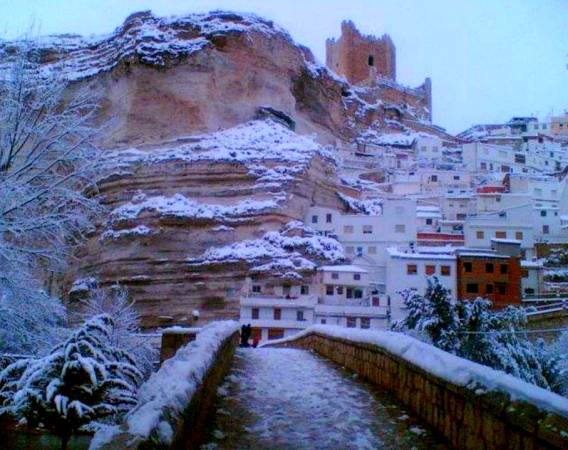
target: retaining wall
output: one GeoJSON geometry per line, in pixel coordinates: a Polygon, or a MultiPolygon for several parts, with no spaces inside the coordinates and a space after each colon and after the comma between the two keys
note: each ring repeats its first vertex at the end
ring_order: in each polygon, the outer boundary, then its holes
{"type": "MultiPolygon", "coordinates": [[[[452,383],[427,371],[406,359],[375,344],[364,343],[309,330],[304,334],[281,343],[267,345],[310,349],[342,366],[346,367],[394,396],[423,420],[447,438],[453,447],[463,449],[568,449],[568,408],[563,412],[563,398],[539,388],[528,385],[528,389],[535,388],[535,398],[552,396],[553,403],[560,406],[558,411],[552,412],[523,400],[514,400],[512,395],[504,391],[488,389],[478,383],[470,383],[465,386],[452,383]]],[[[448,357],[463,361],[462,368],[468,364],[478,365],[447,354],[448,357]]],[[[434,353],[441,351],[425,344],[417,342],[421,346],[430,347],[434,353]]],[[[496,376],[509,377],[501,372],[495,371],[496,376]]],[[[515,386],[517,390],[523,382],[519,379],[515,386]]],[[[412,339],[401,335],[401,340],[412,339]]],[[[456,372],[456,376],[464,378],[462,374],[456,372]]]]}

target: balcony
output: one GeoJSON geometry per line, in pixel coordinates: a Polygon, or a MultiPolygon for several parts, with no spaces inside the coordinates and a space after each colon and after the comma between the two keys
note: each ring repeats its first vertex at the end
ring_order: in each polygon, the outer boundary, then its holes
{"type": "Polygon", "coordinates": [[[253,294],[246,296],[242,296],[240,302],[241,308],[242,306],[257,307],[267,307],[290,308],[296,308],[300,307],[307,308],[313,308],[317,303],[319,299],[315,295],[286,298],[281,296],[262,294],[253,294]]]}

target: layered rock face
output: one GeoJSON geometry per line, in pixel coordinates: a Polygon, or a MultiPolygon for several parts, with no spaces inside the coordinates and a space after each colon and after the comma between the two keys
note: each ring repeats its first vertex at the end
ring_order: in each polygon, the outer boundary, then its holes
{"type": "MultiPolygon", "coordinates": [[[[238,318],[238,299],[246,278],[258,276],[297,284],[313,273],[316,263],[342,261],[342,247],[334,240],[315,236],[299,223],[310,205],[345,208],[338,191],[345,190],[338,178],[332,149],[321,146],[352,140],[372,129],[376,132],[410,130],[414,127],[439,132],[420,118],[425,114],[387,94],[398,86],[390,86],[382,100],[380,87],[355,87],[315,61],[310,51],[295,44],[287,33],[269,21],[250,15],[217,12],[173,18],[158,18],[149,13],[132,14],[113,34],[103,38],[86,39],[76,36],[45,37],[39,48],[45,72],[56,72],[71,81],[70,91],[88,89],[100,99],[99,123],[104,127],[99,144],[104,156],[105,173],[99,184],[101,201],[110,211],[86,244],[61,286],[73,304],[96,278],[103,286],[118,282],[126,286],[139,309],[145,328],[177,324],[201,324],[211,319],[238,318]]],[[[0,43],[0,61],[9,61],[15,44],[0,43]]]]}
{"type": "Polygon", "coordinates": [[[338,184],[333,156],[313,140],[297,134],[271,119],[250,122],[221,132],[132,149],[109,152],[105,161],[110,174],[99,183],[102,201],[110,209],[108,220],[102,224],[83,250],[80,261],[68,275],[68,282],[74,281],[71,290],[71,299],[82,296],[92,277],[103,285],[119,283],[127,287],[139,308],[145,327],[153,327],[175,323],[194,323],[194,310],[199,314],[199,323],[218,318],[237,317],[240,292],[247,277],[259,277],[297,283],[312,274],[317,263],[343,260],[343,250],[335,240],[314,235],[299,222],[311,204],[323,204],[341,208],[343,204],[337,194],[338,184]]]}

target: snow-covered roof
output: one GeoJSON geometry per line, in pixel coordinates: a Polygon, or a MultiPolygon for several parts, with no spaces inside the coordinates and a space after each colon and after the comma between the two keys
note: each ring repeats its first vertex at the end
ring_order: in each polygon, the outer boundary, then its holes
{"type": "Polygon", "coordinates": [[[541,261],[536,261],[522,260],[521,263],[521,267],[530,268],[543,268],[544,266],[543,262],[541,261]]]}
{"type": "Polygon", "coordinates": [[[353,265],[326,265],[324,266],[319,266],[318,270],[326,272],[341,272],[362,273],[368,273],[368,271],[364,269],[359,266],[353,265]]]}
{"type": "Polygon", "coordinates": [[[507,244],[517,244],[519,245],[523,242],[520,240],[513,239],[497,238],[491,238],[491,242],[507,244]]]}
{"type": "Polygon", "coordinates": [[[437,260],[455,260],[456,258],[455,254],[453,254],[453,250],[447,249],[448,253],[439,253],[434,251],[429,253],[425,252],[408,252],[400,250],[394,247],[388,247],[387,251],[391,257],[400,259],[404,259],[437,260]]]}

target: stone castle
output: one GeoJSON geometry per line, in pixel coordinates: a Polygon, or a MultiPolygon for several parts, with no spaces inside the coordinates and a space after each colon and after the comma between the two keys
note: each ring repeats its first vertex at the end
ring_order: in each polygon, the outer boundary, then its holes
{"type": "Polygon", "coordinates": [[[430,121],[432,120],[432,91],[430,78],[426,78],[424,83],[416,89],[406,88],[398,84],[396,78],[396,48],[390,36],[386,34],[379,38],[372,35],[364,35],[360,33],[352,21],[343,21],[341,27],[341,36],[337,39],[331,38],[326,40],[326,63],[327,67],[345,78],[352,85],[381,88],[376,98],[394,103],[404,104],[419,110],[425,110],[430,121]]]}

